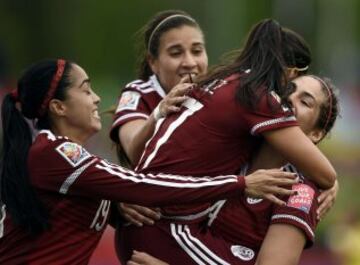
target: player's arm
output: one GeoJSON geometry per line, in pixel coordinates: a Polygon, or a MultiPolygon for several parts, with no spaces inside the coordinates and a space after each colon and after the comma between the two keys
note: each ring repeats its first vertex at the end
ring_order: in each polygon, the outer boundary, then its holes
{"type": "Polygon", "coordinates": [[[297,265],[299,261],[301,254],[306,242],[306,238],[303,232],[298,228],[290,224],[272,224],[269,228],[265,238],[263,242],[257,259],[256,265],[297,265]]]}
{"type": "Polygon", "coordinates": [[[334,185],[336,178],[336,174],[335,170],[326,157],[322,153],[301,130],[298,126],[292,126],[279,129],[266,131],[262,133],[267,142],[275,148],[278,152],[284,156],[284,158],[294,165],[310,179],[319,185],[321,188],[326,189],[330,188],[334,185]]]}
{"type": "Polygon", "coordinates": [[[148,119],[138,119],[130,121],[124,124],[119,128],[118,135],[123,149],[130,161],[132,165],[136,165],[140,158],[145,146],[146,142],[151,136],[154,130],[155,124],[155,120],[153,115],[150,115],[148,119]]]}
{"type": "Polygon", "coordinates": [[[154,131],[155,125],[157,120],[161,118],[166,116],[171,113],[178,112],[180,109],[180,105],[188,98],[184,95],[192,88],[192,84],[188,83],[184,83],[187,81],[187,77],[181,79],[180,83],[173,87],[171,91],[162,99],[158,105],[153,111],[149,117],[145,120],[141,119],[133,120],[122,125],[118,132],[120,141],[124,150],[133,166],[137,164],[145,147],[146,142],[150,138],[154,131]]]}
{"type": "MultiPolygon", "coordinates": [[[[103,160],[94,158],[86,161],[72,174],[61,184],[60,192],[64,194],[70,193],[97,198],[130,203],[141,203],[147,206],[158,206],[171,205],[175,203],[205,202],[242,195],[245,191],[251,196],[267,197],[271,195],[290,195],[295,192],[282,187],[298,183],[293,173],[285,172],[278,170],[259,170],[247,176],[238,176],[232,175],[213,177],[200,177],[178,176],[163,174],[139,174],[135,172],[107,162],[103,160]]],[[[274,203],[280,200],[274,196],[274,203]]]]}

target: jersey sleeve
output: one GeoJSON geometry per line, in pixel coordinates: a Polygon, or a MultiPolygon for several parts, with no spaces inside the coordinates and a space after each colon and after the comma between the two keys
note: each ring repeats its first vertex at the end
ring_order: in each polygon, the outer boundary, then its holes
{"type": "Polygon", "coordinates": [[[314,233],[318,222],[316,216],[316,211],[318,207],[318,203],[317,198],[319,196],[319,192],[317,188],[311,182],[305,181],[306,182],[293,185],[293,190],[298,191],[297,195],[293,195],[288,198],[286,206],[275,206],[271,220],[271,224],[279,223],[292,225],[300,229],[304,234],[306,238],[306,247],[310,247],[314,241],[314,233]]]}
{"type": "Polygon", "coordinates": [[[148,94],[142,92],[142,90],[138,87],[142,85],[142,80],[138,80],[128,84],[123,90],[119,98],[113,121],[112,126],[110,132],[110,137],[114,142],[119,142],[118,135],[117,131],[120,126],[130,121],[140,119],[147,119],[150,115],[152,111],[150,107],[149,101],[151,101],[148,94]]]}
{"type": "Polygon", "coordinates": [[[32,182],[38,189],[54,191],[66,195],[72,195],[132,203],[140,204],[150,206],[162,206],[171,205],[175,203],[189,203],[195,201],[202,202],[241,195],[245,188],[245,182],[243,177],[233,175],[213,177],[214,178],[207,177],[195,178],[188,176],[182,176],[162,174],[139,174],[132,171],[106,161],[89,153],[81,146],[73,142],[57,140],[44,150],[37,157],[33,156],[30,160],[30,164],[32,164],[32,182]]]}
{"type": "Polygon", "coordinates": [[[269,93],[264,91],[258,101],[257,105],[254,110],[248,110],[244,115],[245,122],[247,122],[249,128],[252,135],[257,135],[263,132],[280,128],[299,125],[298,124],[295,117],[292,111],[288,107],[281,104],[280,101],[280,97],[274,92],[269,93]]]}

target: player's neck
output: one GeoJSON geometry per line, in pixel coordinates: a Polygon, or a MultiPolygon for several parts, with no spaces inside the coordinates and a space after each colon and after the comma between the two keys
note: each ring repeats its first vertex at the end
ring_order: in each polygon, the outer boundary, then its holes
{"type": "Polygon", "coordinates": [[[286,160],[275,150],[268,144],[264,143],[261,147],[259,151],[255,156],[252,161],[251,165],[250,172],[252,172],[259,169],[264,169],[279,168],[286,164],[286,160]]]}
{"type": "Polygon", "coordinates": [[[67,137],[72,141],[81,145],[83,145],[87,142],[86,141],[92,136],[87,134],[82,131],[80,131],[78,130],[80,129],[67,126],[63,126],[60,124],[56,124],[58,125],[53,126],[51,130],[56,136],[65,136],[67,137]]]}

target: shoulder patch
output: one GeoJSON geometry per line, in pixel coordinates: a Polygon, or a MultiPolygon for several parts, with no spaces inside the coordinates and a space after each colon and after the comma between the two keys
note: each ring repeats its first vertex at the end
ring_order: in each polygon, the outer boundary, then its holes
{"type": "Polygon", "coordinates": [[[307,213],[309,213],[314,197],[315,192],[313,188],[308,185],[300,183],[298,184],[293,185],[292,190],[298,191],[296,192],[299,194],[290,196],[287,202],[287,206],[299,209],[307,213]]]}
{"type": "Polygon", "coordinates": [[[136,110],[137,106],[138,106],[140,97],[141,96],[140,93],[133,91],[126,91],[122,93],[118,106],[116,110],[116,113],[123,110],[136,110]]]}
{"type": "Polygon", "coordinates": [[[64,142],[56,148],[56,151],[68,162],[74,167],[78,166],[80,164],[85,160],[91,156],[83,147],[75,143],[71,142],[64,142]]]}

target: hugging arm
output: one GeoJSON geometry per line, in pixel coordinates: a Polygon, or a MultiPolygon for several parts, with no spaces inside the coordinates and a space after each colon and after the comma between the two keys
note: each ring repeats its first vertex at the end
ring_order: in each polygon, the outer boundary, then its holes
{"type": "Polygon", "coordinates": [[[328,160],[309,138],[302,132],[300,128],[295,126],[263,132],[263,135],[267,142],[283,156],[288,161],[293,164],[296,168],[322,188],[325,189],[331,188],[334,184],[336,179],[336,174],[335,170],[328,160]]]}
{"type": "Polygon", "coordinates": [[[301,230],[294,226],[289,224],[271,224],[263,242],[257,259],[256,265],[297,265],[304,247],[306,240],[304,233],[301,230]]]}

